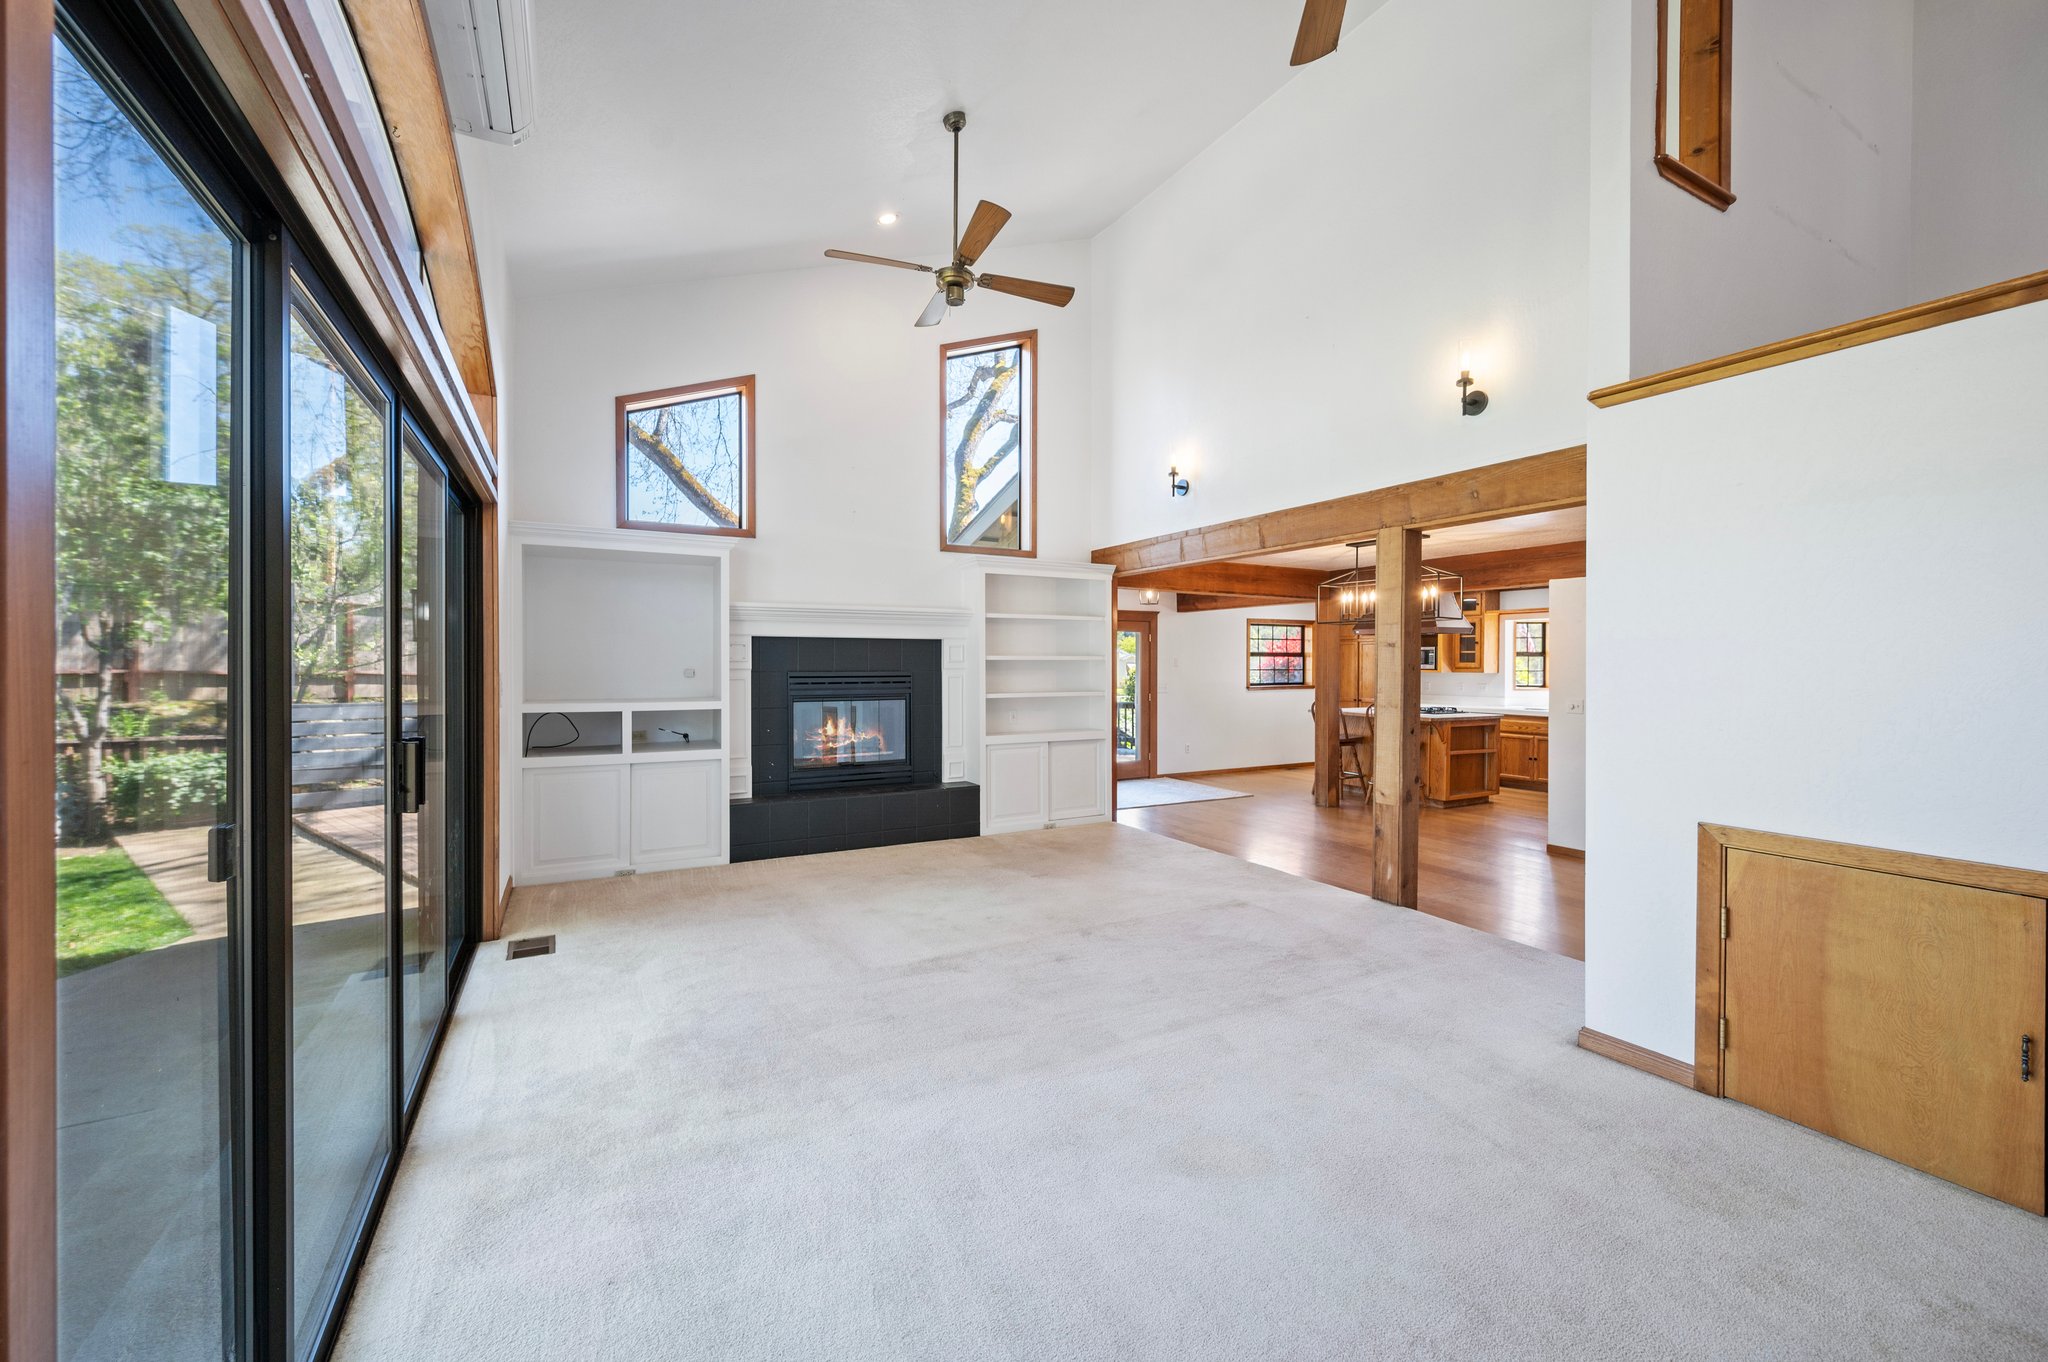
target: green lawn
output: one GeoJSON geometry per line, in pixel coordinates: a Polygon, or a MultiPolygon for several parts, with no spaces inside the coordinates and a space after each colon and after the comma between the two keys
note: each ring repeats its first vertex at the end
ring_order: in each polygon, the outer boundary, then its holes
{"type": "Polygon", "coordinates": [[[113,849],[57,858],[57,949],[59,977],[69,975],[177,941],[191,933],[191,928],[124,852],[113,849]]]}

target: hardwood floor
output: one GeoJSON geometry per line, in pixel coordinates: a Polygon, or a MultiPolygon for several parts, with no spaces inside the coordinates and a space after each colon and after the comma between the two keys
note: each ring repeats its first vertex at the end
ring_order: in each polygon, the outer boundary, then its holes
{"type": "MultiPolygon", "coordinates": [[[[1541,792],[1505,789],[1492,804],[1456,809],[1423,809],[1420,841],[1420,910],[1575,959],[1584,959],[1583,895],[1584,862],[1547,854],[1547,797],[1541,792]]],[[[1254,797],[1128,810],[1118,814],[1123,823],[1363,894],[1371,890],[1373,825],[1369,807],[1352,794],[1341,808],[1316,808],[1311,800],[1312,767],[1295,767],[1200,777],[1202,782],[1250,792],[1254,797]]]]}

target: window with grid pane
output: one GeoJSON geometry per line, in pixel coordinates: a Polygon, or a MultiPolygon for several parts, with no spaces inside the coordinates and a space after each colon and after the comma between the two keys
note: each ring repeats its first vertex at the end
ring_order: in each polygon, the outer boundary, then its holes
{"type": "Polygon", "coordinates": [[[1514,651],[1513,684],[1518,689],[1547,689],[1547,624],[1543,621],[1517,621],[1514,626],[1514,651]]]}
{"type": "Polygon", "coordinates": [[[1304,687],[1312,683],[1312,638],[1310,626],[1304,622],[1249,620],[1247,624],[1247,665],[1246,684],[1248,688],[1271,688],[1304,687]]]}

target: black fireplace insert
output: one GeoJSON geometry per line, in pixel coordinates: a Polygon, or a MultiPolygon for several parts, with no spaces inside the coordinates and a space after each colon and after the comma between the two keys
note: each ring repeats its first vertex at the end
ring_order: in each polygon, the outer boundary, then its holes
{"type": "Polygon", "coordinates": [[[787,782],[791,792],[843,786],[907,783],[912,779],[910,704],[914,687],[909,674],[791,672],[788,679],[790,749],[787,782]]]}

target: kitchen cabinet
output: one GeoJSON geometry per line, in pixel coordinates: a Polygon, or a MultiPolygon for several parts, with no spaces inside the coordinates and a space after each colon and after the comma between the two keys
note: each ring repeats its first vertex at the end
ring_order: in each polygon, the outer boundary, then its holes
{"type": "Polygon", "coordinates": [[[1548,789],[1548,716],[1510,716],[1502,718],[1500,726],[1500,780],[1502,784],[1537,789],[1548,789]]]}
{"type": "Polygon", "coordinates": [[[1467,592],[1460,600],[1467,619],[1475,626],[1470,634],[1444,635],[1443,669],[1451,672],[1494,673],[1499,670],[1499,632],[1498,591],[1467,592]]]}

